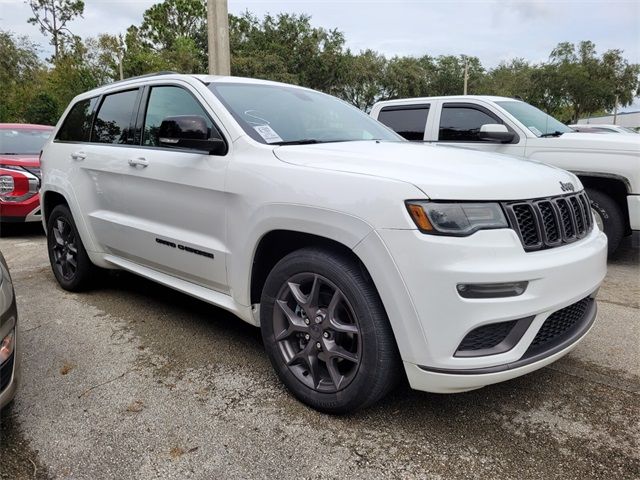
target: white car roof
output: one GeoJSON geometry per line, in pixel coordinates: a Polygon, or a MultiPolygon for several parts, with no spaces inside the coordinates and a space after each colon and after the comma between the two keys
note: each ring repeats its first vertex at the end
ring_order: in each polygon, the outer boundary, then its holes
{"type": "Polygon", "coordinates": [[[158,79],[167,80],[175,80],[196,79],[204,83],[239,83],[252,84],[277,85],[303,89],[308,90],[306,88],[274,81],[232,76],[222,76],[198,74],[182,74],[170,72],[137,76],[103,85],[78,95],[74,100],[94,97],[103,93],[111,90],[115,87],[125,87],[129,85],[134,86],[158,79]]]}
{"type": "Polygon", "coordinates": [[[457,95],[453,96],[443,96],[421,97],[406,98],[400,99],[381,101],[376,103],[376,105],[390,105],[395,104],[418,103],[424,103],[436,100],[460,101],[477,100],[482,100],[491,102],[504,101],[521,101],[516,99],[507,97],[486,95],[457,95]]]}

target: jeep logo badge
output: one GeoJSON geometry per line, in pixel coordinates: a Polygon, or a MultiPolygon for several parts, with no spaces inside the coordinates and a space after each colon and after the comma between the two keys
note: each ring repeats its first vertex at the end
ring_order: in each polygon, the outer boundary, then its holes
{"type": "Polygon", "coordinates": [[[573,184],[569,182],[563,183],[565,182],[560,181],[561,190],[565,192],[571,191],[571,192],[575,191],[575,188],[573,184]]]}

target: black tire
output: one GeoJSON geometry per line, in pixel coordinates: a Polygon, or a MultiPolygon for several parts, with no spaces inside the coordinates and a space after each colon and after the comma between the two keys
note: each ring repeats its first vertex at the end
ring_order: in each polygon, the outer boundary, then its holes
{"type": "Polygon", "coordinates": [[[49,257],[54,276],[63,289],[75,292],[86,290],[92,286],[100,271],[91,261],[87,254],[70,211],[66,205],[58,205],[53,209],[47,221],[47,241],[49,257]],[[64,257],[68,264],[66,270],[61,264],[60,257],[64,257]],[[65,238],[60,237],[61,225],[64,225],[63,231],[65,238]],[[75,263],[75,268],[69,259],[72,258],[75,263]]]}
{"type": "Polygon", "coordinates": [[[623,216],[622,212],[617,203],[608,195],[598,190],[588,188],[587,192],[591,201],[591,205],[595,212],[602,219],[604,230],[608,240],[608,254],[611,255],[616,251],[624,235],[625,228],[623,216]]]}
{"type": "MultiPolygon", "coordinates": [[[[278,262],[266,279],[261,298],[261,331],[266,351],[279,378],[299,400],[317,410],[334,414],[343,414],[372,405],[390,391],[401,377],[400,358],[389,321],[379,296],[373,283],[357,260],[342,252],[310,247],[293,252],[278,262]],[[314,282],[306,295],[307,303],[297,302],[290,280],[308,278],[318,279],[318,312],[327,307],[321,324],[309,326],[308,334],[295,329],[281,302],[292,301],[290,313],[296,313],[295,319],[309,323],[305,305],[310,305],[314,282]],[[298,363],[289,366],[285,357],[293,353],[289,348],[300,349],[293,357],[302,354],[306,347],[318,347],[316,364],[317,375],[309,368],[312,380],[307,379],[304,370],[314,361],[307,356],[298,363]],[[350,360],[335,355],[335,349],[357,351],[350,360]],[[338,290],[339,305],[331,310],[331,301],[338,290]],[[276,329],[279,337],[291,330],[297,331],[283,340],[276,340],[276,329]],[[286,331],[276,326],[279,319],[283,319],[286,331]],[[304,337],[310,334],[312,339],[305,344],[304,337]],[[309,383],[316,384],[316,377],[320,379],[316,387],[310,387],[309,383]],[[357,329],[357,333],[340,333],[357,329]],[[336,325],[338,330],[331,330],[336,325]]],[[[301,282],[297,291],[301,294],[304,286],[301,282]]]]}

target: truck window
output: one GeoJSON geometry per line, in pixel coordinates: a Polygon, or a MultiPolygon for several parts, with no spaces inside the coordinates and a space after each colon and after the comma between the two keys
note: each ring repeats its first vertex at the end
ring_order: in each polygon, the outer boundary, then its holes
{"type": "Polygon", "coordinates": [[[132,127],[131,127],[133,110],[135,106],[138,93],[138,89],[134,89],[105,96],[100,106],[94,122],[91,138],[91,142],[115,144],[129,144],[133,143],[132,127]]]}
{"type": "Polygon", "coordinates": [[[439,141],[466,142],[484,142],[478,136],[481,126],[485,124],[504,124],[499,118],[490,114],[485,109],[469,104],[443,104],[440,121],[439,132],[439,141]]]}
{"type": "Polygon", "coordinates": [[[430,104],[425,105],[408,105],[384,107],[378,115],[378,120],[406,139],[412,141],[423,141],[430,104]]]}
{"type": "Polygon", "coordinates": [[[56,141],[73,142],[88,142],[89,140],[93,113],[98,96],[93,98],[79,101],[70,110],[55,138],[56,141]]]}

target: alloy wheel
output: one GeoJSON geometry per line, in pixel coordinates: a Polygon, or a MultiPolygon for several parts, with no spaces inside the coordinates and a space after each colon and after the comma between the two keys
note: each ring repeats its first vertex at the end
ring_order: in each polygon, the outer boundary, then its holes
{"type": "Polygon", "coordinates": [[[276,299],[273,315],[273,329],[280,352],[287,366],[296,378],[308,387],[316,391],[326,393],[334,393],[347,387],[356,375],[362,359],[362,342],[359,324],[353,309],[343,292],[332,282],[323,276],[313,273],[301,273],[293,276],[284,283],[276,299]]]}
{"type": "Polygon", "coordinates": [[[69,280],[73,278],[77,270],[77,257],[78,253],[75,234],[72,225],[64,218],[59,216],[55,221],[52,231],[53,235],[53,240],[52,249],[55,267],[58,272],[65,280],[69,280]]]}

